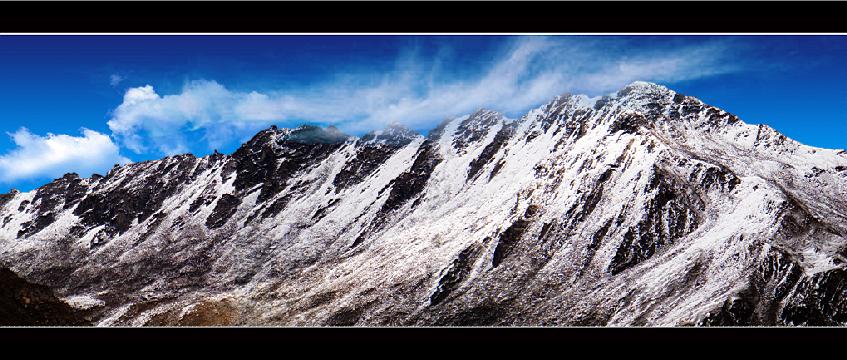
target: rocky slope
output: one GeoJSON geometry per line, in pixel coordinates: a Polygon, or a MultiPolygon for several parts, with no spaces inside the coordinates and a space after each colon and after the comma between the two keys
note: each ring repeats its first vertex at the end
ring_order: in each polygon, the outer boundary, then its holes
{"type": "Polygon", "coordinates": [[[0,263],[33,283],[46,285],[99,325],[746,325],[847,325],[847,152],[803,146],[766,126],[748,125],[729,113],[655,84],[636,82],[609,97],[561,96],[514,121],[488,110],[445,121],[425,137],[396,125],[355,139],[330,128],[269,129],[261,132],[231,155],[181,156],[117,167],[106,175],[83,179],[72,173],[32,192],[0,195],[0,263]]]}
{"type": "Polygon", "coordinates": [[[67,303],[56,298],[52,291],[47,287],[27,282],[8,269],[0,268],[0,319],[0,326],[85,326],[90,324],[85,318],[83,312],[74,309],[67,303]]]}

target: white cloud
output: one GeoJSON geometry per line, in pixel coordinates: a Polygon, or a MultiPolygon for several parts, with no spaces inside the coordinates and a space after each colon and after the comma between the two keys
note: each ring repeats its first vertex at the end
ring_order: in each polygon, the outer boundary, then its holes
{"type": "Polygon", "coordinates": [[[110,84],[112,87],[116,87],[126,78],[121,75],[117,74],[114,74],[110,75],[110,84]]]}
{"type": "Polygon", "coordinates": [[[479,72],[451,79],[441,71],[448,66],[438,59],[428,61],[404,56],[393,72],[338,76],[330,81],[299,89],[283,91],[233,91],[214,81],[203,80],[188,82],[178,94],[160,95],[149,85],[128,90],[121,105],[115,109],[109,125],[115,136],[128,148],[138,153],[155,151],[167,154],[186,152],[198,139],[211,149],[233,141],[240,141],[272,123],[288,125],[306,121],[323,124],[333,124],[348,132],[362,132],[396,122],[415,128],[431,127],[446,117],[457,116],[485,107],[509,113],[522,112],[565,92],[576,92],[597,95],[614,91],[635,80],[670,83],[724,73],[737,70],[729,60],[730,46],[723,42],[702,42],[696,45],[672,43],[672,39],[658,38],[650,45],[633,46],[620,39],[521,37],[512,43],[491,65],[479,72]]]}
{"type": "Polygon", "coordinates": [[[82,137],[77,136],[48,134],[44,136],[34,135],[25,128],[21,128],[17,132],[9,134],[12,138],[17,147],[4,155],[0,155],[0,182],[10,183],[15,181],[49,177],[57,178],[68,172],[75,172],[83,176],[87,176],[93,173],[108,170],[116,163],[126,164],[130,161],[120,155],[118,146],[112,142],[109,136],[87,129],[82,129],[82,137]]]}
{"type": "Polygon", "coordinates": [[[285,106],[281,99],[276,99],[273,105],[264,104],[266,95],[255,93],[240,93],[230,91],[214,81],[193,81],[185,86],[180,94],[159,96],[150,85],[130,89],[126,92],[122,104],[113,111],[113,117],[108,123],[110,128],[126,147],[138,153],[149,151],[151,144],[157,151],[167,154],[189,152],[188,135],[199,131],[202,138],[211,146],[219,146],[244,129],[254,130],[280,118],[274,116],[286,111],[271,106],[285,106]]]}

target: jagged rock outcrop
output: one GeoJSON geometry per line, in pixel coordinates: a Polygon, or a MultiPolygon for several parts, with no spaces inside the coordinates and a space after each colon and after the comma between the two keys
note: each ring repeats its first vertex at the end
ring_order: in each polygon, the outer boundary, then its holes
{"type": "Polygon", "coordinates": [[[0,195],[0,260],[30,282],[46,285],[63,298],[84,299],[86,315],[97,325],[610,325],[847,325],[845,270],[847,243],[847,152],[803,146],[766,126],[749,125],[729,113],[655,84],[637,82],[608,97],[590,98],[580,95],[563,95],[513,121],[489,109],[445,121],[425,137],[397,125],[355,139],[333,128],[265,129],[231,155],[180,156],[117,167],[103,177],[82,178],[71,173],[35,191],[0,195]]]}

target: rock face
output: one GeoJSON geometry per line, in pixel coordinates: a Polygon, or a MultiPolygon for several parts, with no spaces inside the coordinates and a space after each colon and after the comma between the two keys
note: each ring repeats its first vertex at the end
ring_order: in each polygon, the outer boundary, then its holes
{"type": "Polygon", "coordinates": [[[608,97],[561,96],[514,121],[487,109],[446,121],[425,137],[397,125],[353,139],[332,128],[269,129],[261,132],[231,155],[177,156],[115,168],[105,176],[86,179],[70,174],[34,191],[0,196],[0,261],[30,282],[47,286],[64,299],[75,299],[96,325],[674,325],[847,325],[847,153],[802,145],[765,126],[748,125],[729,113],[655,84],[637,82],[608,97]]]}
{"type": "Polygon", "coordinates": [[[0,268],[0,287],[4,289],[0,293],[0,326],[85,326],[90,324],[84,317],[80,311],[73,309],[70,305],[55,297],[50,288],[30,283],[19,277],[13,272],[5,268],[0,268]]]}

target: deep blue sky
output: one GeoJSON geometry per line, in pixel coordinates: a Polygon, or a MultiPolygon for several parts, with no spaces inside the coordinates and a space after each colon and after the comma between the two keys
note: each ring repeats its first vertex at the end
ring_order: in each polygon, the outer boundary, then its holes
{"type": "MultiPolygon", "coordinates": [[[[122,156],[134,161],[163,157],[160,150],[131,151],[107,124],[129,88],[151,85],[159,95],[180,94],[192,80],[211,80],[234,93],[297,94],[299,103],[307,101],[311,107],[320,107],[322,95],[340,86],[334,85],[344,79],[344,91],[375,85],[368,80],[414,67],[414,102],[429,97],[419,91],[426,84],[472,84],[503,62],[520,38],[504,36],[0,36],[0,157],[7,156],[6,167],[26,157],[7,157],[17,146],[7,134],[26,127],[32,135],[63,134],[79,136],[83,127],[112,137],[122,156]],[[432,76],[424,82],[419,74],[432,76]],[[122,80],[112,84],[113,75],[122,80]]],[[[719,54],[705,64],[679,68],[671,76],[647,72],[642,80],[655,81],[729,111],[749,123],[764,123],[805,144],[829,148],[847,148],[847,71],[843,65],[847,55],[847,37],[841,36],[651,36],[623,37],[552,37],[561,51],[540,53],[541,60],[533,60],[515,81],[520,82],[550,68],[559,69],[580,51],[590,59],[566,65],[575,73],[591,65],[590,57],[603,57],[607,48],[611,64],[638,58],[645,67],[662,54],[676,52],[683,61],[697,61],[699,54],[688,48],[704,45],[720,48],[719,54]],[[723,69],[712,74],[685,76],[699,65],[723,69]],[[568,50],[572,40],[577,47],[586,42],[589,50],[568,50]]],[[[26,190],[45,182],[60,172],[75,170],[75,166],[56,164],[53,169],[5,180],[0,175],[0,193],[12,187],[26,190]]],[[[199,155],[210,152],[211,145],[195,142],[198,125],[187,118],[174,131],[188,132],[186,148],[199,155]]],[[[322,116],[344,118],[343,107],[331,114],[308,115],[301,111],[275,123],[288,126],[298,122],[321,122],[322,116]]],[[[491,104],[479,104],[517,116],[538,99],[497,109],[497,98],[476,94],[491,104]]],[[[232,151],[245,136],[266,123],[251,123],[250,127],[215,146],[226,152],[232,151]]],[[[411,126],[424,132],[439,122],[443,114],[433,115],[431,121],[419,114],[411,126]]],[[[370,106],[348,116],[365,124],[378,123],[387,117],[369,118],[370,106]]],[[[361,133],[368,125],[360,125],[350,132],[361,133]]],[[[388,79],[389,83],[406,81],[400,76],[388,79]]],[[[143,139],[149,135],[148,130],[137,132],[143,139]]],[[[560,93],[573,90],[563,83],[560,93]]]]}

